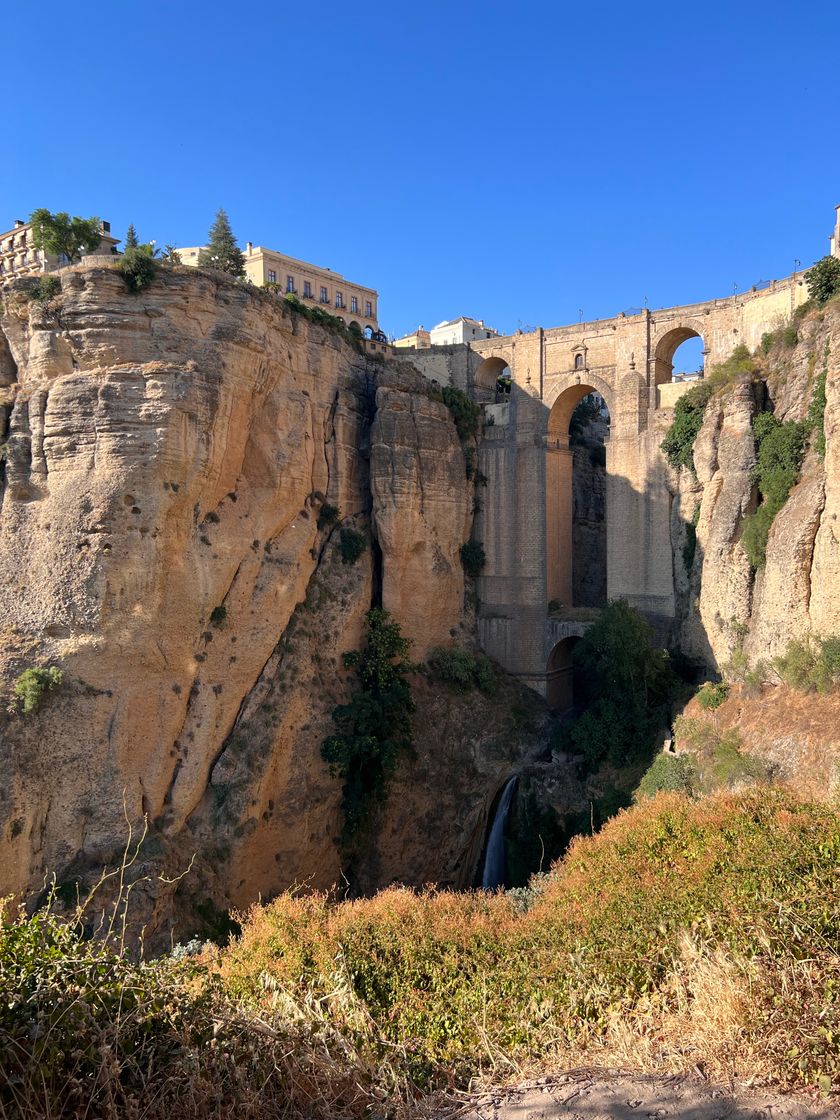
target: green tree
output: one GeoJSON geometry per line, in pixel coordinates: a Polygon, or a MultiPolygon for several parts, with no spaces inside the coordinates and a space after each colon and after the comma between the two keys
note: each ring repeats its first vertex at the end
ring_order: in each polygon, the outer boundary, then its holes
{"type": "Polygon", "coordinates": [[[130,224],[127,229],[124,245],[125,250],[133,248],[137,248],[139,243],[134,225],[130,224]]]}
{"type": "Polygon", "coordinates": [[[840,259],[833,256],[825,256],[820,260],[809,270],[805,274],[809,295],[814,300],[820,305],[824,305],[834,296],[840,293],[840,259]]]}
{"type": "Polygon", "coordinates": [[[69,263],[79,260],[83,252],[94,252],[99,246],[102,238],[101,223],[98,217],[83,218],[76,216],[72,217],[66,212],[51,213],[48,209],[38,208],[31,213],[30,220],[33,247],[57,256],[65,255],[69,263]]]}
{"type": "Polygon", "coordinates": [[[652,631],[648,623],[622,599],[609,604],[575,647],[573,660],[580,673],[582,699],[587,709],[569,731],[572,744],[595,765],[605,758],[616,766],[642,759],[652,748],[657,731],[667,722],[667,708],[674,681],[666,652],[652,646],[652,631]]]}
{"type": "Polygon", "coordinates": [[[236,277],[243,277],[245,273],[244,266],[244,255],[238,246],[225,211],[220,208],[209,232],[208,244],[199,257],[199,264],[205,267],[216,269],[236,277]]]}

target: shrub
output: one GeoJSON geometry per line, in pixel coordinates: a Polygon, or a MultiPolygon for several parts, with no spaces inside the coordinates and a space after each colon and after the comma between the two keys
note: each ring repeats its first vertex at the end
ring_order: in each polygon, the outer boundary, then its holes
{"type": "Polygon", "coordinates": [[[687,795],[693,794],[697,778],[697,768],[693,760],[688,756],[660,752],[643,776],[633,796],[635,802],[654,797],[658,793],[665,791],[683,793],[687,795]]]}
{"type": "Polygon", "coordinates": [[[219,627],[225,622],[227,615],[227,610],[223,603],[213,608],[210,615],[210,623],[214,626],[219,627]]]}
{"type": "Polygon", "coordinates": [[[829,255],[821,259],[809,270],[805,274],[809,295],[820,307],[840,292],[840,259],[829,255]]]}
{"type": "Polygon", "coordinates": [[[31,667],[22,671],[15,681],[14,692],[16,704],[24,714],[30,714],[38,708],[45,693],[54,689],[62,682],[63,676],[62,671],[55,667],[31,667]]]}
{"type": "Polygon", "coordinates": [[[791,348],[795,347],[798,341],[798,332],[796,326],[791,325],[782,329],[781,337],[782,344],[787,348],[791,348]]]}
{"type": "Polygon", "coordinates": [[[44,274],[37,279],[32,291],[32,299],[41,303],[46,303],[50,301],[61,293],[61,282],[58,276],[48,274],[44,274]]]}
{"type": "Polygon", "coordinates": [[[452,414],[458,436],[462,443],[477,437],[481,408],[477,405],[461,390],[451,386],[446,386],[441,391],[441,399],[452,414]]]}
{"type": "Polygon", "coordinates": [[[449,647],[435,647],[430,653],[428,661],[429,669],[434,678],[452,685],[458,692],[467,692],[474,688],[489,694],[495,686],[495,674],[489,658],[482,654],[475,654],[467,650],[449,647]]]}
{"type": "Polygon", "coordinates": [[[821,459],[825,458],[826,444],[824,417],[827,400],[826,393],[827,365],[817,378],[809,408],[807,419],[807,423],[813,434],[813,446],[821,459]]]}
{"type": "Polygon", "coordinates": [[[780,422],[771,412],[757,414],[753,422],[753,430],[756,446],[756,464],[754,475],[762,501],[756,512],[744,519],[741,543],[753,568],[761,568],[765,561],[767,540],[775,517],[786,501],[791,490],[796,483],[803,455],[808,427],[806,423],[794,421],[780,422]]]}
{"type": "Polygon", "coordinates": [[[322,530],[336,523],[340,516],[340,508],[324,501],[319,511],[317,521],[318,530],[322,530]]]}
{"type": "Polygon", "coordinates": [[[697,700],[701,708],[706,711],[710,711],[715,710],[721,706],[727,698],[729,691],[729,686],[724,682],[707,682],[701,686],[697,693],[697,700]]]}
{"type": "Polygon", "coordinates": [[[486,554],[480,542],[471,539],[461,546],[460,553],[461,564],[467,576],[474,579],[478,577],[486,564],[486,554]]]}
{"type": "Polygon", "coordinates": [[[331,715],[338,732],[323,741],[321,749],[322,758],[329,764],[331,773],[343,779],[342,805],[344,816],[343,838],[346,842],[367,823],[373,804],[384,798],[386,781],[395,768],[398,754],[412,742],[410,717],[415,707],[406,677],[412,666],[405,660],[410,642],[401,635],[399,626],[382,608],[373,608],[367,615],[367,643],[363,650],[344,653],[344,666],[355,668],[358,686],[349,703],[337,706],[331,715]]]}
{"type": "Polygon", "coordinates": [[[351,527],[343,526],[340,531],[339,538],[339,546],[342,563],[346,565],[353,565],[367,549],[368,543],[365,535],[351,527]]]}
{"type": "Polygon", "coordinates": [[[762,334],[760,342],[760,349],[763,355],[767,356],[772,349],[776,341],[776,332],[766,332],[762,334]]]}
{"type": "Polygon", "coordinates": [[[824,638],[794,640],[790,642],[784,654],[773,660],[773,667],[781,678],[788,686],[803,692],[817,691],[822,694],[830,692],[840,681],[840,637],[831,636],[824,638]]]}
{"type": "Polygon", "coordinates": [[[127,250],[119,260],[118,269],[128,289],[133,292],[139,292],[150,285],[155,275],[156,265],[150,253],[142,246],[127,250]]]}

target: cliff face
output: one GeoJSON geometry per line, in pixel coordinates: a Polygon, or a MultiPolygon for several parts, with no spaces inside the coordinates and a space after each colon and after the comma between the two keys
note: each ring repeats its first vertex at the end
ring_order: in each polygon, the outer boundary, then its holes
{"type": "MultiPolygon", "coordinates": [[[[449,410],[421,393],[423,382],[410,370],[370,362],[332,334],[289,311],[281,301],[238,284],[192,272],[162,270],[149,290],[132,295],[114,270],[87,265],[62,272],[62,295],[45,307],[17,292],[5,293],[0,341],[0,418],[5,424],[5,468],[0,495],[0,675],[6,696],[23,668],[50,663],[61,667],[64,682],[33,714],[0,714],[0,764],[7,779],[0,790],[0,894],[37,888],[46,872],[82,873],[120,850],[129,822],[150,821],[147,857],[178,869],[196,852],[199,887],[220,904],[242,903],[299,881],[327,887],[339,878],[339,787],[319,758],[333,705],[346,697],[349,683],[339,655],[360,645],[365,613],[378,595],[412,640],[415,660],[461,627],[464,585],[457,552],[469,534],[473,495],[449,410]],[[341,528],[352,526],[375,538],[354,565],[341,560],[341,528]],[[327,505],[339,508],[341,525],[322,513],[327,505]]],[[[420,727],[416,751],[434,769],[437,786],[474,784],[477,803],[489,801],[523,743],[508,744],[464,778],[457,759],[440,758],[420,727]]],[[[437,830],[450,851],[422,866],[422,875],[445,876],[475,840],[449,808],[437,830]]],[[[376,858],[399,864],[388,846],[387,808],[376,858]]],[[[155,901],[162,922],[171,908],[166,898],[155,901]]]]}
{"type": "Polygon", "coordinates": [[[752,664],[781,654],[792,639],[811,634],[823,636],[840,633],[840,521],[840,309],[833,305],[804,319],[799,328],[799,340],[792,349],[777,345],[763,361],[767,382],[735,385],[714,396],[706,408],[703,425],[694,447],[696,478],[686,471],[673,480],[672,531],[674,573],[678,607],[677,640],[684,650],[715,668],[724,665],[739,648],[752,664]],[[773,523],[768,539],[765,566],[754,573],[740,544],[744,517],[756,509],[755,448],[751,420],[768,403],[781,421],[805,419],[817,378],[826,372],[825,459],[812,448],[806,454],[797,484],[773,523]],[[696,549],[689,570],[686,565],[687,526],[696,521],[696,549]]]}

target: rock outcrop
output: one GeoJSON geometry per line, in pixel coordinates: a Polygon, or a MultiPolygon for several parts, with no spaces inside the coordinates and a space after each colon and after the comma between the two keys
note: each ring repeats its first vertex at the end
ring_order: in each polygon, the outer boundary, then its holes
{"type": "Polygon", "coordinates": [[[833,305],[807,316],[799,326],[799,340],[792,349],[778,343],[762,361],[764,380],[736,384],[715,394],[706,408],[703,425],[694,446],[696,478],[686,471],[673,478],[672,537],[678,611],[677,644],[711,668],[722,668],[739,649],[751,664],[780,655],[794,637],[840,635],[840,521],[840,309],[833,305]],[[796,486],[774,520],[767,543],[765,566],[754,572],[740,543],[744,518],[756,509],[755,446],[751,424],[757,412],[769,405],[781,421],[806,419],[818,376],[826,372],[825,455],[822,459],[813,446],[807,451],[796,486]],[[696,548],[686,548],[690,524],[696,524],[696,548]]]}
{"type": "MultiPolygon", "coordinates": [[[[214,907],[244,904],[300,881],[324,888],[339,880],[339,784],[319,758],[332,707],[349,693],[341,653],[359,646],[366,612],[379,596],[412,640],[415,659],[462,629],[464,588],[458,552],[469,533],[474,495],[452,418],[409,367],[374,362],[269,294],[192,270],[161,269],[148,290],[130,294],[116,270],[90,264],[63,270],[61,296],[46,305],[32,301],[21,288],[5,291],[0,341],[0,418],[6,426],[0,516],[0,677],[7,697],[24,668],[49,664],[61,667],[63,682],[32,714],[0,714],[0,764],[6,777],[0,796],[0,894],[37,889],[47,873],[82,879],[121,849],[129,823],[150,822],[144,859],[175,871],[196,860],[178,895],[204,893],[214,907]],[[349,527],[368,536],[368,548],[355,563],[344,563],[341,537],[349,527]]],[[[470,766],[431,737],[431,720],[417,729],[417,763],[430,786],[399,827],[410,832],[434,804],[439,844],[422,858],[406,859],[407,837],[390,846],[387,806],[372,858],[387,878],[469,880],[478,820],[517,756],[528,748],[521,737],[499,743],[486,757],[469,746],[470,766]],[[476,819],[461,821],[457,793],[471,793],[476,819]],[[433,788],[453,791],[441,809],[433,788]]],[[[162,928],[172,919],[174,886],[151,900],[152,919],[162,928]]]]}

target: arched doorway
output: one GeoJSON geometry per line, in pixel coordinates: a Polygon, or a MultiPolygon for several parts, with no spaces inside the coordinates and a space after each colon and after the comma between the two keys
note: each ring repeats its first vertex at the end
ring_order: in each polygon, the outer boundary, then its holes
{"type": "Polygon", "coordinates": [[[512,380],[512,373],[507,363],[503,358],[491,357],[482,361],[475,371],[473,380],[476,398],[480,403],[495,403],[498,394],[502,395],[502,400],[510,390],[510,384],[512,380]]]}
{"type": "Polygon", "coordinates": [[[705,344],[700,333],[691,327],[684,326],[675,328],[665,334],[656,345],[654,356],[654,373],[656,386],[676,380],[683,380],[687,374],[693,377],[703,374],[705,344]]]}
{"type": "Polygon", "coordinates": [[[605,398],[593,384],[574,384],[559,395],[549,413],[546,446],[546,579],[548,605],[553,610],[574,607],[601,607],[607,602],[607,446],[609,438],[610,412],[605,398]]]}
{"type": "Polygon", "coordinates": [[[548,658],[546,670],[546,699],[549,707],[558,712],[568,711],[575,706],[575,670],[572,656],[574,648],[580,638],[576,636],[570,636],[563,639],[554,646],[548,658]]]}

